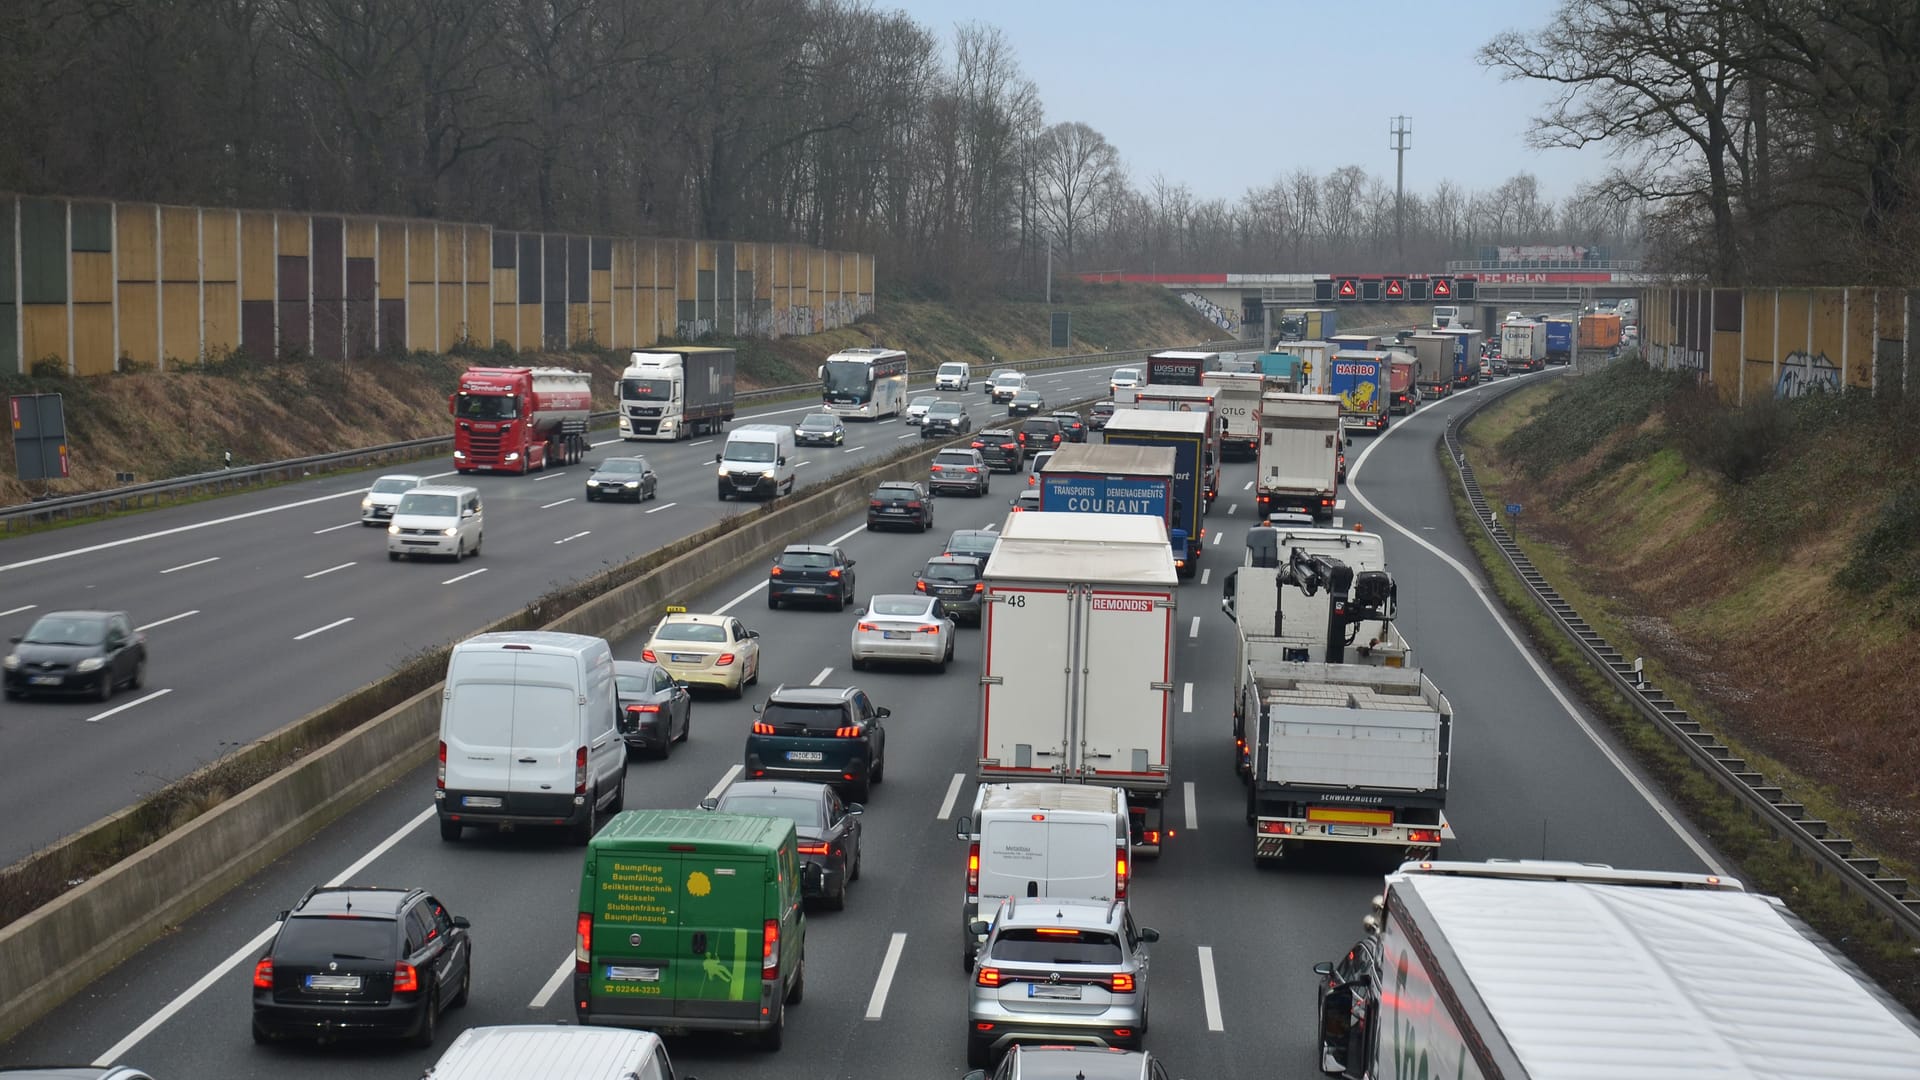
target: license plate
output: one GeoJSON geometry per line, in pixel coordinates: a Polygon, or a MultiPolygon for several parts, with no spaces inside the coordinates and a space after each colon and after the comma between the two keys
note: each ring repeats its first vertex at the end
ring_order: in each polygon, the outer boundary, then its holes
{"type": "Polygon", "coordinates": [[[669,654],[669,658],[672,662],[679,663],[704,663],[706,659],[702,656],[697,654],[675,654],[669,654]]]}
{"type": "Polygon", "coordinates": [[[360,990],[362,985],[361,977],[357,975],[316,975],[307,975],[305,983],[307,989],[318,991],[347,992],[360,990]]]}
{"type": "Polygon", "coordinates": [[[809,586],[795,586],[786,591],[795,594],[812,594],[816,592],[816,588],[809,586]]]}
{"type": "Polygon", "coordinates": [[[606,977],[613,981],[631,981],[653,983],[659,982],[661,977],[661,969],[657,967],[637,967],[607,966],[606,977]]]}
{"type": "Polygon", "coordinates": [[[786,753],[786,759],[793,762],[814,763],[822,761],[823,757],[822,752],[814,751],[791,751],[786,753]]]}
{"type": "Polygon", "coordinates": [[[30,683],[34,685],[59,685],[62,681],[62,676],[56,675],[38,675],[30,677],[30,683]]]}
{"type": "Polygon", "coordinates": [[[1334,824],[1326,827],[1330,835],[1368,837],[1372,836],[1372,829],[1366,826],[1334,824]]]}
{"type": "Polygon", "coordinates": [[[1082,987],[1075,985],[1065,985],[1030,983],[1028,986],[1029,998],[1035,998],[1057,1000],[1080,1000],[1082,996],[1082,987]]]}
{"type": "Polygon", "coordinates": [[[500,808],[504,805],[501,797],[482,796],[464,796],[462,800],[462,805],[469,808],[500,808]]]}
{"type": "Polygon", "coordinates": [[[892,514],[903,514],[908,512],[905,508],[893,507],[883,508],[883,513],[892,514]]]}
{"type": "Polygon", "coordinates": [[[911,631],[883,631],[883,638],[887,640],[906,640],[911,639],[913,635],[911,631]]]}

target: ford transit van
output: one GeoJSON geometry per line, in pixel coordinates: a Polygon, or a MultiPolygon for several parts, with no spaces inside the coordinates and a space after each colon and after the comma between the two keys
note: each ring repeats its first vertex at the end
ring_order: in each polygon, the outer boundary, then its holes
{"type": "Polygon", "coordinates": [[[728,433],[724,448],[715,458],[718,469],[718,495],[721,501],[734,497],[772,498],[793,491],[797,462],[793,429],[784,425],[752,424],[737,427],[728,433]]]}

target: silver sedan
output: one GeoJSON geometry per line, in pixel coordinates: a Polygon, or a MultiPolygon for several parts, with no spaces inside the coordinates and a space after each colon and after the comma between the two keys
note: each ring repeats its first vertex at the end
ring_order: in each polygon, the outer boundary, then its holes
{"type": "Polygon", "coordinates": [[[872,660],[897,661],[930,664],[939,672],[944,672],[954,653],[955,627],[939,598],[913,594],[882,594],[873,596],[869,607],[861,613],[851,636],[851,667],[860,671],[872,660]]]}

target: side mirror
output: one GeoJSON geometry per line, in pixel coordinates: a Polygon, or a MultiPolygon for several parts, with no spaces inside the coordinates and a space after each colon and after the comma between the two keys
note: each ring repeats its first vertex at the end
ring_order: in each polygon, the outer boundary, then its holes
{"type": "Polygon", "coordinates": [[[860,803],[848,803],[844,805],[847,813],[854,816],[861,816],[864,812],[864,805],[860,803]]]}
{"type": "Polygon", "coordinates": [[[750,639],[758,639],[760,636],[759,632],[755,630],[748,630],[745,635],[750,639]]]}
{"type": "Polygon", "coordinates": [[[875,716],[878,718],[889,718],[892,714],[890,708],[882,706],[875,709],[875,716]]]}
{"type": "Polygon", "coordinates": [[[10,643],[18,645],[24,639],[20,636],[14,636],[9,639],[10,643]]]}
{"type": "Polygon", "coordinates": [[[845,565],[850,568],[857,564],[857,560],[851,559],[846,559],[845,565]]]}
{"type": "Polygon", "coordinates": [[[784,466],[787,464],[787,459],[784,455],[777,458],[777,465],[784,466]]]}
{"type": "Polygon", "coordinates": [[[991,929],[991,925],[988,921],[982,920],[977,920],[969,923],[969,931],[977,936],[984,936],[990,933],[991,929]]]}
{"type": "Polygon", "coordinates": [[[1157,929],[1151,928],[1141,928],[1138,932],[1138,941],[1145,943],[1156,943],[1161,939],[1157,929]]]}
{"type": "Polygon", "coordinates": [[[676,679],[672,681],[676,688],[684,690],[689,688],[689,684],[685,680],[676,679]]]}
{"type": "Polygon", "coordinates": [[[954,819],[955,832],[956,838],[964,840],[969,838],[973,831],[971,819],[969,815],[961,815],[954,819]]]}
{"type": "Polygon", "coordinates": [[[750,707],[751,711],[755,714],[761,713],[764,705],[758,702],[750,707]]]}
{"type": "Polygon", "coordinates": [[[1353,446],[1353,440],[1350,436],[1345,439],[1345,445],[1349,448],[1353,446]]]}
{"type": "Polygon", "coordinates": [[[470,929],[471,925],[470,920],[464,916],[454,916],[452,920],[453,927],[461,929],[470,929]]]}
{"type": "Polygon", "coordinates": [[[290,916],[290,911],[284,909],[276,912],[276,921],[284,922],[290,916]]]}
{"type": "Polygon", "coordinates": [[[715,453],[714,461],[716,464],[721,463],[724,459],[724,455],[722,451],[721,453],[715,453]]]}
{"type": "Polygon", "coordinates": [[[700,809],[711,811],[717,809],[718,799],[715,797],[708,797],[702,799],[698,805],[700,809]]]}

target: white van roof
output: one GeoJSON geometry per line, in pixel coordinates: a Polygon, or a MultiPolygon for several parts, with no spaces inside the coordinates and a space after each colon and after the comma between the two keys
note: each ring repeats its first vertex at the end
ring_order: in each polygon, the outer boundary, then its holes
{"type": "Polygon", "coordinates": [[[747,424],[731,428],[727,434],[729,442],[745,435],[745,441],[764,441],[775,440],[784,435],[790,435],[792,429],[786,425],[766,424],[747,424]]]}
{"type": "Polygon", "coordinates": [[[594,636],[547,631],[514,631],[478,634],[463,641],[455,646],[456,651],[467,650],[480,650],[497,651],[510,648],[547,653],[583,654],[598,648],[610,648],[604,638],[594,636]]]}
{"type": "Polygon", "coordinates": [[[530,1024],[475,1027],[462,1032],[423,1076],[432,1080],[518,1080],[562,1076],[578,1080],[625,1080],[643,1065],[661,1042],[653,1032],[610,1027],[530,1024]]]}
{"type": "Polygon", "coordinates": [[[1077,811],[1108,814],[1121,812],[1122,798],[1120,789],[1098,784],[1029,783],[983,784],[979,802],[981,811],[999,809],[1058,811],[1077,811]]]}

